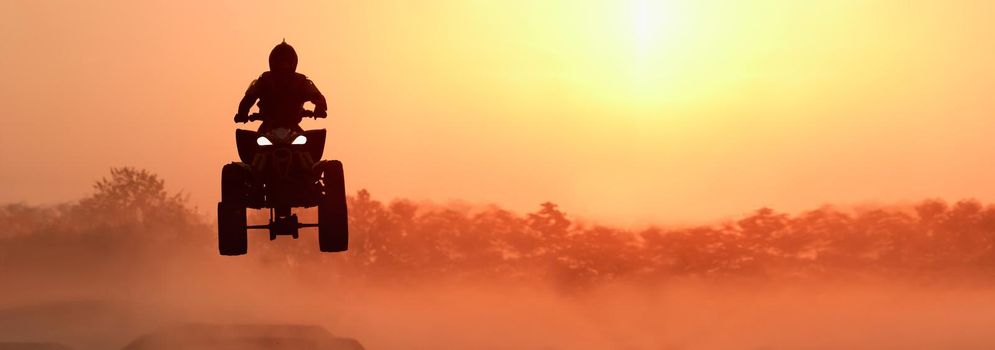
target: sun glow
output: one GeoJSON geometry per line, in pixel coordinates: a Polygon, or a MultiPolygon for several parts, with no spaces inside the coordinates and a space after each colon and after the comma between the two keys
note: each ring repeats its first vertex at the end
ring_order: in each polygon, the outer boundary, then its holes
{"type": "Polygon", "coordinates": [[[622,102],[633,107],[656,106],[669,96],[666,93],[666,84],[675,74],[678,69],[677,60],[667,60],[672,56],[679,55],[681,34],[680,29],[681,16],[687,16],[673,2],[665,0],[633,0],[627,4],[626,29],[623,33],[628,34],[628,56],[624,63],[628,66],[620,71],[629,73],[621,83],[622,102]]]}
{"type": "Polygon", "coordinates": [[[555,83],[573,95],[581,96],[583,100],[599,108],[607,108],[627,114],[650,110],[658,110],[660,105],[672,101],[687,89],[674,90],[683,83],[677,78],[687,72],[689,60],[684,59],[688,35],[687,26],[694,14],[690,7],[675,0],[632,0],[623,2],[569,2],[559,3],[552,15],[536,19],[530,34],[520,36],[547,50],[538,54],[552,56],[544,61],[557,64],[539,68],[556,75],[555,83]]]}
{"type": "Polygon", "coordinates": [[[637,59],[641,58],[660,45],[662,40],[666,40],[668,35],[672,35],[674,21],[672,9],[666,8],[659,1],[643,0],[634,0],[630,6],[634,53],[637,59]]]}

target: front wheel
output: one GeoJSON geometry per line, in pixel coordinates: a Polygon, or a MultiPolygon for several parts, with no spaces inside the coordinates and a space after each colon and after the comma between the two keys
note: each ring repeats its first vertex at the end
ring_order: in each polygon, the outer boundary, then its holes
{"type": "Polygon", "coordinates": [[[218,246],[220,255],[242,255],[247,253],[247,227],[246,206],[248,190],[248,181],[251,175],[245,167],[237,163],[232,163],[225,166],[222,170],[222,201],[218,203],[218,246]]]}
{"type": "Polygon", "coordinates": [[[237,255],[243,255],[247,253],[247,230],[246,207],[223,202],[218,202],[218,241],[219,253],[226,256],[237,255]]]}
{"type": "Polygon", "coordinates": [[[348,250],[348,219],[343,169],[341,162],[333,160],[324,162],[320,165],[321,169],[321,178],[323,193],[318,206],[319,225],[318,230],[319,247],[321,252],[340,252],[348,250]]]}

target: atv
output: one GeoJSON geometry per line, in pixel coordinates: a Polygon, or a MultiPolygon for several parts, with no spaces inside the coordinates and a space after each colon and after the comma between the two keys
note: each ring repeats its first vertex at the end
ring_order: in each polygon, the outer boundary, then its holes
{"type": "MultiPolygon", "coordinates": [[[[326,134],[324,129],[304,131],[299,128],[277,128],[260,132],[241,129],[236,129],[236,141],[240,162],[231,162],[222,168],[221,200],[218,204],[218,247],[221,255],[242,255],[247,253],[247,229],[268,229],[270,241],[281,235],[289,235],[295,239],[299,238],[298,230],[303,227],[317,227],[320,252],[340,252],[348,250],[348,225],[346,199],[342,162],[335,160],[321,160],[326,134]],[[318,206],[318,223],[301,223],[291,209],[295,207],[311,207],[318,206]],[[269,209],[269,223],[264,225],[247,225],[247,208],[260,209],[269,209]]],[[[264,119],[257,113],[249,116],[250,121],[264,119]]],[[[313,116],[309,111],[305,111],[305,116],[313,116]]]]}

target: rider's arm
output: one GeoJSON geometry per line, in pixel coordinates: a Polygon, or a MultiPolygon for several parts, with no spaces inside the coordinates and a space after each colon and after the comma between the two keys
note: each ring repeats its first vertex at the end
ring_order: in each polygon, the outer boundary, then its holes
{"type": "Polygon", "coordinates": [[[258,93],[258,86],[257,88],[258,79],[252,82],[246,91],[244,96],[241,100],[238,107],[237,116],[247,117],[250,109],[256,102],[259,96],[258,93]]]}
{"type": "Polygon", "coordinates": [[[306,90],[308,101],[312,102],[315,106],[314,108],[315,116],[320,117],[325,117],[327,114],[327,103],[325,98],[311,80],[307,80],[306,85],[306,90]]]}

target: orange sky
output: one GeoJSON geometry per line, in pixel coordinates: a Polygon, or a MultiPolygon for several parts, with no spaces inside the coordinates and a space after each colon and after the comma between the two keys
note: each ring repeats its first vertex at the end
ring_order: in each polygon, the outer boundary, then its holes
{"type": "Polygon", "coordinates": [[[268,51],[285,36],[301,55],[299,70],[311,77],[330,101],[330,118],[304,122],[304,128],[329,127],[327,153],[345,162],[348,189],[368,188],[376,197],[497,204],[527,212],[546,199],[561,204],[568,212],[605,222],[626,224],[701,221],[742,214],[764,205],[792,212],[829,203],[893,203],[930,197],[995,199],[995,3],[988,1],[668,1],[505,1],[305,2],[292,4],[176,1],[14,1],[0,2],[0,103],[2,107],[0,147],[0,201],[58,202],[81,197],[110,166],[130,165],[153,170],[204,209],[218,199],[220,165],[235,158],[231,117],[247,84],[265,68],[268,51]]]}

